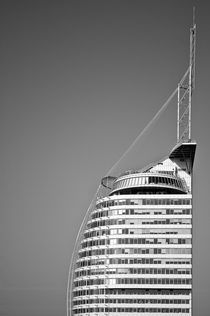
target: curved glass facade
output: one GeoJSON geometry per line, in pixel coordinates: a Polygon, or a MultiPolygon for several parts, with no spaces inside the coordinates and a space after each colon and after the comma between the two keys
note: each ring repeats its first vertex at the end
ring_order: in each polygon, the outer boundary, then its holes
{"type": "Polygon", "coordinates": [[[88,315],[111,315],[115,316],[124,315],[148,315],[152,316],[165,315],[191,315],[192,311],[192,200],[191,189],[192,157],[176,156],[177,157],[168,158],[159,164],[153,166],[149,172],[133,173],[115,179],[109,192],[106,196],[98,198],[89,215],[88,219],[79,236],[78,247],[74,255],[74,263],[71,268],[72,277],[69,285],[68,300],[70,301],[68,315],[77,315],[81,316],[88,315]],[[123,191],[132,189],[134,186],[138,191],[123,191]],[[151,185],[156,191],[151,192],[151,185]],[[160,191],[166,186],[167,190],[160,191]]]}

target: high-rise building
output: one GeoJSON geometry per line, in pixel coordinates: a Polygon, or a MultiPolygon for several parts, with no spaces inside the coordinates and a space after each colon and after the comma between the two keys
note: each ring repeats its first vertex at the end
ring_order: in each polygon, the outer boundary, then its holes
{"type": "Polygon", "coordinates": [[[177,144],[170,152],[167,157],[140,170],[127,172],[116,177],[108,176],[102,179],[102,185],[107,189],[106,194],[102,196],[97,195],[96,200],[89,210],[85,220],[78,235],[69,277],[67,305],[68,315],[75,315],[82,316],[87,315],[138,316],[178,315],[187,316],[192,315],[192,175],[196,144],[191,139],[191,98],[194,79],[193,74],[194,70],[195,26],[191,30],[191,48],[190,67],[178,86],[178,93],[177,144]]]}

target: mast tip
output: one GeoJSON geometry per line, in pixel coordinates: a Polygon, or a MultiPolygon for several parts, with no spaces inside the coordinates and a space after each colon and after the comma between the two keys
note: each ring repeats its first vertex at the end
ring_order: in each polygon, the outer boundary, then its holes
{"type": "Polygon", "coordinates": [[[193,28],[195,25],[195,13],[196,9],[194,5],[193,7],[193,28]]]}

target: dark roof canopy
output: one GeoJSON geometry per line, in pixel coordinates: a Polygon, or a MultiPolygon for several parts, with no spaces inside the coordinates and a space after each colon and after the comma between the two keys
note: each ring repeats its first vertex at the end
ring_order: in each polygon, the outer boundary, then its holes
{"type": "Polygon", "coordinates": [[[195,154],[196,146],[197,144],[194,142],[190,142],[188,143],[184,143],[178,144],[174,147],[169,156],[170,159],[177,159],[175,158],[182,159],[190,159],[191,167],[192,168],[193,166],[195,154]]]}

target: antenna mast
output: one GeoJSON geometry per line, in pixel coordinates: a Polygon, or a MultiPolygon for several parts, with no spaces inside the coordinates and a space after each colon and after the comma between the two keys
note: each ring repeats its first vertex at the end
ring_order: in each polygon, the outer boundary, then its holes
{"type": "Polygon", "coordinates": [[[192,97],[192,93],[195,87],[195,59],[196,37],[195,11],[195,7],[193,7],[193,25],[190,29],[190,56],[189,67],[187,71],[181,80],[178,85],[178,99],[177,122],[177,143],[183,142],[187,142],[191,141],[191,111],[192,97]]]}

